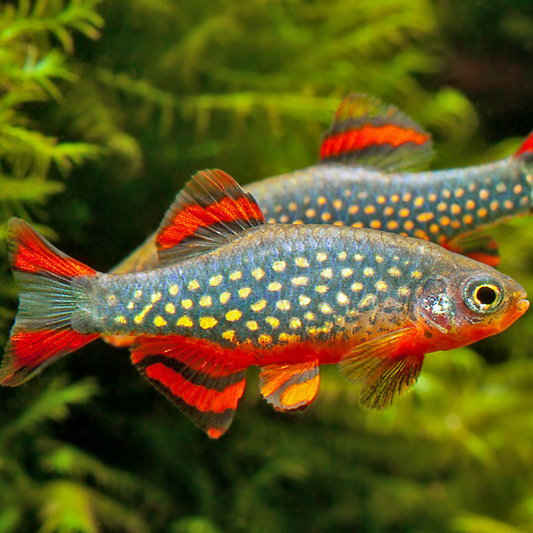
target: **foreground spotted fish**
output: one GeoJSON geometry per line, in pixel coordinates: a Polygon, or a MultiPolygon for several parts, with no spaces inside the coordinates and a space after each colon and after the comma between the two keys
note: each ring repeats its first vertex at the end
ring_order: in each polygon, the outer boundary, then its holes
{"type": "Polygon", "coordinates": [[[121,275],[101,274],[59,252],[22,220],[11,219],[9,234],[9,258],[20,289],[20,306],[0,372],[0,383],[11,387],[23,383],[58,358],[105,334],[137,335],[130,357],[138,370],[212,438],[218,438],[228,429],[245,386],[245,370],[252,365],[259,365],[261,394],[276,410],[289,411],[307,407],[319,390],[319,364],[339,363],[346,376],[361,384],[361,403],[367,407],[382,408],[416,382],[426,353],[463,346],[504,330],[526,311],[529,305],[523,289],[511,279],[489,267],[427,242],[367,229],[321,225],[267,225],[254,199],[221,171],[201,172],[186,186],[166,216],[156,237],[161,266],[150,271],[121,275]]]}
{"type": "MultiPolygon", "coordinates": [[[[497,244],[488,236],[475,233],[482,229],[510,218],[530,214],[533,202],[533,133],[528,137],[515,155],[494,163],[458,169],[424,172],[406,172],[407,169],[420,168],[432,158],[432,136],[393,106],[382,105],[377,98],[351,94],[344,100],[329,131],[325,134],[320,151],[321,160],[319,164],[300,170],[254,183],[247,187],[257,201],[268,222],[275,223],[325,223],[379,229],[432,241],[495,267],[499,261],[497,244]]],[[[152,268],[158,263],[153,234],[141,247],[114,269],[116,273],[152,268]]]]}

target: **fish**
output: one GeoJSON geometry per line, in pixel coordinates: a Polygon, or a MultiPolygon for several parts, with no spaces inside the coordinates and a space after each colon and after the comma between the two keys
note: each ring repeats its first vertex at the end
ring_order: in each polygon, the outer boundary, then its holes
{"type": "MultiPolygon", "coordinates": [[[[412,171],[428,165],[433,155],[432,138],[423,128],[394,106],[384,104],[376,97],[351,93],[343,100],[329,129],[322,139],[319,164],[249,184],[246,188],[255,197],[268,223],[328,224],[377,229],[431,241],[453,251],[493,266],[499,265],[498,244],[491,236],[479,233],[485,228],[531,212],[533,201],[533,132],[529,135],[514,155],[490,164],[435,171],[412,171]]],[[[153,235],[111,271],[115,273],[151,269],[158,262],[153,235]]]]}
{"type": "Polygon", "coordinates": [[[259,383],[261,396],[277,411],[288,412],[305,409],[316,398],[320,381],[320,365],[337,363],[345,377],[360,385],[360,402],[367,408],[382,409],[417,382],[426,353],[465,346],[506,329],[526,311],[529,305],[526,293],[518,283],[493,268],[447,250],[433,243],[375,230],[329,225],[267,224],[256,200],[223,171],[211,170],[198,172],[180,193],[162,221],[156,239],[160,266],[150,270],[124,274],[101,273],[57,250],[22,219],[10,219],[8,234],[8,256],[19,290],[19,307],[0,369],[0,385],[20,386],[58,359],[105,335],[128,335],[136,337],[130,350],[132,363],[147,380],[214,440],[228,430],[245,388],[246,370],[253,365],[260,367],[259,383]]]}

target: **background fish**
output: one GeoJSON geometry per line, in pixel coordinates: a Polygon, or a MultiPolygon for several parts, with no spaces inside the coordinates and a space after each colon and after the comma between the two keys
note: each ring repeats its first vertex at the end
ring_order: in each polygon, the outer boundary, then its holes
{"type": "Polygon", "coordinates": [[[252,365],[259,365],[261,395],[278,411],[304,409],[318,393],[320,364],[339,363],[344,375],[361,384],[361,403],[367,407],[382,408],[416,382],[426,353],[464,346],[505,329],[529,308],[522,286],[492,268],[423,241],[371,230],[327,225],[268,225],[253,198],[220,170],[199,173],[178,196],[156,236],[161,268],[125,275],[101,274],[58,251],[22,220],[11,219],[8,255],[20,289],[20,306],[0,372],[0,384],[12,386],[22,384],[57,359],[106,334],[137,335],[130,357],[138,370],[212,438],[218,438],[228,429],[245,385],[245,370],[252,365]]]}
{"type": "MultiPolygon", "coordinates": [[[[497,243],[489,236],[476,233],[481,229],[530,212],[533,199],[533,133],[528,137],[515,155],[494,163],[458,169],[421,172],[404,172],[404,170],[423,167],[433,156],[431,135],[395,107],[383,105],[377,98],[351,93],[342,103],[330,128],[324,136],[320,152],[321,163],[310,167],[250,184],[247,189],[255,198],[269,223],[323,223],[378,229],[429,240],[495,267],[499,261],[497,243]]],[[[158,263],[153,234],[112,272],[125,272],[152,268],[158,263]]]]}

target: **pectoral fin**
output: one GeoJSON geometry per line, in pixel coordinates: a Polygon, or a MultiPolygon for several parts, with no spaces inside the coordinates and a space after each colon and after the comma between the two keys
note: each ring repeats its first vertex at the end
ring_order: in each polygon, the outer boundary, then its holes
{"type": "Polygon", "coordinates": [[[425,355],[416,354],[415,343],[420,331],[418,327],[414,326],[401,329],[360,345],[355,348],[344,357],[339,364],[342,372],[352,381],[361,385],[360,402],[364,407],[369,408],[381,409],[389,406],[393,401],[396,395],[400,395],[415,384],[419,376],[425,355]]]}
{"type": "Polygon", "coordinates": [[[261,368],[260,379],[260,387],[261,393],[267,402],[273,406],[277,411],[284,411],[301,410],[305,408],[312,402],[316,395],[318,390],[320,379],[318,361],[314,360],[299,364],[274,364],[265,366],[261,368]]]}

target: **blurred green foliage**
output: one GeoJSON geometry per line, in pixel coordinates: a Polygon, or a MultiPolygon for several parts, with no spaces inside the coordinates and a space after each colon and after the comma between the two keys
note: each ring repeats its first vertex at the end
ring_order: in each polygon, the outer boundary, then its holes
{"type": "MultiPolygon", "coordinates": [[[[435,168],[491,161],[513,152],[521,142],[515,95],[524,92],[520,116],[533,117],[533,100],[519,83],[505,83],[505,67],[498,78],[482,74],[512,63],[514,80],[528,80],[533,10],[528,2],[432,2],[424,0],[213,0],[205,3],[162,0],[5,0],[0,6],[0,239],[5,239],[5,223],[12,214],[35,221],[51,237],[61,236],[60,248],[100,270],[109,269],[152,232],[177,190],[199,168],[220,167],[244,183],[315,163],[319,139],[343,95],[349,91],[372,93],[399,106],[436,134],[438,156],[435,168]],[[506,61],[495,64],[488,50],[506,61]]],[[[278,415],[260,400],[254,370],[230,433],[213,443],[137,376],[125,353],[96,342],[47,370],[42,376],[17,390],[0,389],[0,531],[85,532],[115,531],[187,533],[311,531],[441,531],[505,533],[533,531],[532,319],[527,315],[507,332],[468,349],[428,356],[416,389],[384,413],[366,413],[357,404],[357,391],[332,368],[324,369],[319,397],[303,415],[278,415]],[[58,377],[68,371],[71,381],[58,377]]],[[[502,270],[514,276],[533,294],[533,225],[527,218],[494,230],[503,250],[502,270]]],[[[17,295],[3,253],[0,274],[0,334],[6,339],[17,295]]]]}

